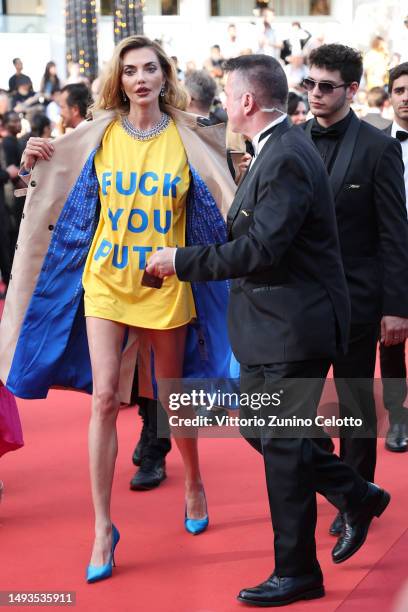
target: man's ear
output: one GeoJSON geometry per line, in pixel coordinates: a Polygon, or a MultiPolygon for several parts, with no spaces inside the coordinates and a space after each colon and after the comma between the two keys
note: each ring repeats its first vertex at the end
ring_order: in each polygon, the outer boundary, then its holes
{"type": "Polygon", "coordinates": [[[245,114],[248,115],[253,111],[255,104],[255,100],[253,96],[250,92],[246,92],[243,96],[242,98],[242,102],[244,109],[245,114]]]}
{"type": "Polygon", "coordinates": [[[357,82],[352,82],[347,88],[351,98],[353,98],[356,94],[359,88],[359,83],[357,82]]]}

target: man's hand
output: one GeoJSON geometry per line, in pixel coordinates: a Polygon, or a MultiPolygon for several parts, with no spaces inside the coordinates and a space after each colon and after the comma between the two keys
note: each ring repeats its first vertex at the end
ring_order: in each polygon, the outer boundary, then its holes
{"type": "Polygon", "coordinates": [[[403,342],[408,336],[408,319],[395,316],[391,316],[387,315],[382,317],[381,324],[381,342],[386,346],[396,345],[403,342]]]}
{"type": "Polygon", "coordinates": [[[167,247],[154,253],[150,258],[147,265],[146,270],[149,274],[162,278],[176,274],[175,273],[175,269],[173,264],[174,254],[177,248],[171,248],[167,247]]]}
{"type": "Polygon", "coordinates": [[[51,143],[51,139],[47,139],[36,137],[31,137],[28,141],[25,149],[23,153],[22,160],[24,166],[27,170],[31,170],[35,163],[37,159],[50,160],[54,152],[54,148],[51,143]]]}

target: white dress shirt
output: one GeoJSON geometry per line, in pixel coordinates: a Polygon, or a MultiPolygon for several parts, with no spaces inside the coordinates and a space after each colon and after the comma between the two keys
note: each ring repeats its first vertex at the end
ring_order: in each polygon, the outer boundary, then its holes
{"type": "Polygon", "coordinates": [[[286,113],[280,116],[269,124],[265,126],[253,137],[252,142],[253,147],[254,151],[254,156],[251,161],[250,170],[254,162],[260,153],[264,145],[265,145],[271,134],[269,134],[259,142],[260,137],[264,132],[277,125],[283,122],[286,119],[287,115],[286,113]]]}
{"type": "MultiPolygon", "coordinates": [[[[400,142],[402,149],[402,155],[404,166],[404,172],[405,190],[408,195],[408,138],[407,140],[400,142]]],[[[394,120],[392,125],[391,132],[392,137],[396,138],[396,132],[401,131],[408,132],[408,130],[402,127],[394,120]]],[[[407,212],[408,214],[408,208],[407,197],[406,200],[407,212]]]]}

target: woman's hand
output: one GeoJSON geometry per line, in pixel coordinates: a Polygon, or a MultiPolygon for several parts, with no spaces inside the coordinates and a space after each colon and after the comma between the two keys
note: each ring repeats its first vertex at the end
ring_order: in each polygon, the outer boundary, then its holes
{"type": "Polygon", "coordinates": [[[51,143],[51,139],[47,139],[36,137],[31,137],[28,141],[25,149],[22,156],[22,162],[24,166],[27,170],[31,170],[37,160],[40,159],[49,161],[54,153],[54,148],[51,143]]]}
{"type": "Polygon", "coordinates": [[[241,160],[238,165],[238,171],[236,175],[235,179],[236,185],[237,183],[238,185],[250,164],[252,159],[252,157],[249,153],[245,153],[244,155],[243,153],[241,160]]]}

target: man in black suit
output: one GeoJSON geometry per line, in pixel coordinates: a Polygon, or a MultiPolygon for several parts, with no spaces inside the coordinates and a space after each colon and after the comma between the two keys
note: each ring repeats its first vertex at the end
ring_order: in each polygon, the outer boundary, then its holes
{"type": "MultiPolygon", "coordinates": [[[[244,133],[252,139],[255,157],[239,187],[228,215],[229,242],[225,244],[168,249],[158,252],[150,258],[146,271],[161,277],[176,273],[181,280],[198,281],[232,279],[228,323],[232,348],[241,365],[241,391],[251,394],[261,392],[281,394],[280,405],[266,407],[260,415],[286,417],[300,416],[314,418],[331,359],[347,342],[349,319],[349,300],[340,256],[333,202],[325,169],[314,147],[299,128],[290,128],[285,110],[288,90],[285,74],[277,61],[264,54],[229,59],[226,89],[228,118],[233,131],[244,133]]],[[[390,500],[388,494],[365,480],[303,431],[297,438],[291,429],[276,435],[270,427],[255,427],[246,434],[250,443],[263,454],[275,540],[275,570],[269,579],[256,587],[240,591],[239,600],[256,606],[276,606],[324,595],[322,574],[317,560],[314,534],[316,521],[316,490],[335,499],[348,513],[351,530],[339,539],[332,553],[334,562],[339,563],[350,557],[363,543],[372,517],[381,514],[390,500]]],[[[249,412],[242,408],[244,417],[249,412]]]]}
{"type": "MultiPolygon", "coordinates": [[[[361,53],[340,44],[322,45],[310,54],[310,71],[303,83],[308,92],[310,108],[315,117],[305,125],[306,132],[313,140],[327,168],[334,197],[342,258],[351,302],[351,321],[349,345],[346,355],[340,353],[332,360],[341,416],[353,415],[364,419],[364,437],[351,430],[342,432],[340,458],[357,470],[364,479],[373,482],[376,462],[376,442],[377,424],[373,385],[378,336],[385,346],[394,346],[404,341],[408,328],[408,231],[405,201],[404,171],[400,143],[358,118],[349,107],[358,89],[363,70],[361,53]]],[[[339,513],[329,531],[334,535],[341,534],[343,519],[339,513]]]]}
{"type": "MultiPolygon", "coordinates": [[[[389,429],[387,433],[385,445],[387,449],[393,452],[407,452],[408,446],[407,409],[403,407],[407,394],[407,373],[405,357],[405,340],[403,342],[390,346],[380,343],[380,360],[383,385],[383,394],[384,404],[389,413],[389,429]]],[[[389,82],[390,99],[394,110],[394,121],[384,132],[400,141],[404,165],[404,176],[406,195],[408,191],[408,62],[404,62],[390,71],[389,82]]]]}

